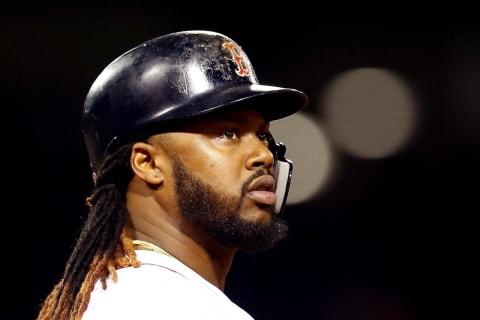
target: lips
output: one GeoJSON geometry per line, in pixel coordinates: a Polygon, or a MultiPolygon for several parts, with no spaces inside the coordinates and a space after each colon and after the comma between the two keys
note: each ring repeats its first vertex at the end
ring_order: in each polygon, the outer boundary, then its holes
{"type": "Polygon", "coordinates": [[[255,180],[249,187],[247,191],[250,198],[256,202],[261,204],[270,205],[275,205],[276,197],[274,191],[275,182],[274,178],[270,175],[265,175],[255,180]]]}
{"type": "Polygon", "coordinates": [[[272,191],[273,193],[275,182],[273,176],[269,175],[264,175],[257,179],[253,181],[253,182],[249,187],[247,191],[249,192],[254,191],[272,191]]]}

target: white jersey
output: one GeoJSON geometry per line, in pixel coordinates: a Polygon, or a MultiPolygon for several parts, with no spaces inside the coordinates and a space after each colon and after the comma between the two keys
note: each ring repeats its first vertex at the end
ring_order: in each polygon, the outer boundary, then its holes
{"type": "Polygon", "coordinates": [[[137,259],[143,263],[139,268],[130,267],[117,270],[118,280],[115,284],[109,277],[107,281],[107,287],[105,291],[100,281],[96,283],[87,309],[83,316],[82,320],[104,320],[111,319],[120,320],[124,319],[133,320],[183,320],[187,319],[192,320],[198,319],[211,320],[253,320],[252,316],[230,300],[222,291],[203,278],[197,273],[176,259],[159,253],[143,250],[137,250],[137,259]]]}

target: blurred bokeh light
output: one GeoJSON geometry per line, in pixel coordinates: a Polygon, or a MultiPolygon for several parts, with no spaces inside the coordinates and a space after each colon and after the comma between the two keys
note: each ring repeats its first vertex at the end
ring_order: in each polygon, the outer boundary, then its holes
{"type": "Polygon", "coordinates": [[[325,119],[325,125],[330,138],[334,141],[335,145],[355,157],[370,159],[377,159],[392,156],[402,151],[403,147],[409,143],[414,136],[418,121],[418,103],[408,85],[396,74],[387,70],[376,68],[360,68],[344,72],[336,77],[326,88],[319,108],[325,119]]]}

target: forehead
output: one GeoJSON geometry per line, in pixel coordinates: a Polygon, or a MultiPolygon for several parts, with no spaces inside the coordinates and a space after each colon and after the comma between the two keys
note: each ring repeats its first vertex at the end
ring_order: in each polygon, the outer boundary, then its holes
{"type": "Polygon", "coordinates": [[[196,128],[204,126],[212,126],[216,124],[226,123],[230,123],[240,125],[248,125],[261,128],[269,127],[269,123],[259,111],[251,109],[241,109],[243,110],[223,111],[208,114],[192,119],[186,123],[181,127],[188,128],[196,128]]]}
{"type": "Polygon", "coordinates": [[[168,136],[172,134],[183,132],[206,134],[218,134],[220,131],[229,129],[242,127],[242,130],[249,131],[270,131],[270,124],[258,110],[250,109],[234,109],[236,110],[224,111],[219,111],[206,114],[177,122],[172,122],[167,125],[164,124],[160,127],[154,127],[144,132],[142,136],[138,136],[136,140],[144,140],[154,136],[168,136]]]}

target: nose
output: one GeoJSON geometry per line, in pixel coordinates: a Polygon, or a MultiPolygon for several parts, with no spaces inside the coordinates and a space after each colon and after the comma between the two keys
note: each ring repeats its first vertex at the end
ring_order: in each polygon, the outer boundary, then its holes
{"type": "Polygon", "coordinates": [[[274,157],[268,146],[264,141],[260,141],[256,136],[253,143],[252,141],[252,146],[251,150],[248,155],[247,162],[246,160],[246,165],[249,170],[252,170],[260,168],[265,168],[270,171],[273,169],[274,161],[274,157]]]}

